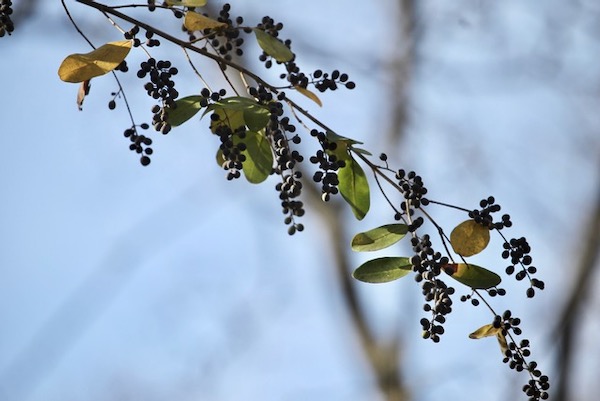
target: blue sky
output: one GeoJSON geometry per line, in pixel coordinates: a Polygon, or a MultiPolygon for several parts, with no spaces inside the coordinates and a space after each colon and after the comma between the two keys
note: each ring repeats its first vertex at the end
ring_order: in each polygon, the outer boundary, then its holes
{"type": "MultiPolygon", "coordinates": [[[[2,188],[0,274],[0,400],[233,400],[376,399],[372,379],[350,328],[334,277],[323,225],[309,209],[304,233],[288,238],[272,181],[257,187],[241,181],[228,183],[214,161],[216,141],[203,122],[191,122],[164,137],[155,136],[153,163],[142,169],[121,133],[129,124],[122,102],[114,112],[105,107],[116,86],[109,76],[94,80],[82,113],[75,107],[76,85],[62,83],[55,72],[66,54],[88,51],[86,45],[70,28],[57,5],[43,4],[44,9],[17,34],[0,42],[0,74],[4,96],[0,142],[0,184],[2,188]]],[[[425,1],[420,19],[424,32],[413,77],[408,138],[395,149],[380,140],[388,129],[390,79],[386,71],[397,43],[387,38],[391,15],[388,1],[360,5],[360,13],[342,2],[316,3],[299,8],[287,0],[275,5],[242,1],[233,5],[250,23],[267,14],[285,22],[287,34],[299,48],[299,63],[308,70],[340,68],[359,84],[356,90],[322,95],[322,109],[301,98],[303,104],[341,134],[361,140],[375,155],[385,149],[392,164],[417,169],[429,184],[431,198],[467,206],[492,193],[512,216],[516,227],[509,235],[529,237],[540,272],[550,289],[526,304],[523,286],[506,285],[514,297],[501,301],[497,308],[517,306],[539,362],[550,366],[547,323],[569,277],[563,268],[576,246],[576,227],[584,218],[597,177],[596,99],[586,88],[597,82],[597,75],[587,72],[597,45],[584,17],[573,17],[558,50],[547,39],[547,21],[561,10],[536,11],[535,3],[464,1],[462,10],[425,1]]],[[[464,400],[504,399],[526,379],[507,370],[493,341],[469,341],[466,335],[489,319],[484,310],[458,305],[440,345],[420,341],[420,290],[410,279],[382,286],[359,285],[361,294],[380,336],[400,334],[407,381],[416,400],[435,400],[451,393],[464,400]],[[457,378],[439,379],[448,368],[461,373],[457,378]]],[[[72,6],[97,44],[121,38],[100,16],[72,6]]],[[[149,119],[150,104],[133,73],[122,78],[139,123],[149,119]]],[[[391,213],[376,206],[364,222],[350,224],[355,232],[389,222],[391,213]]],[[[496,251],[486,250],[476,262],[499,271],[504,269],[496,251]]],[[[192,94],[202,86],[182,72],[181,94],[192,94]]],[[[450,227],[464,217],[436,208],[437,217],[450,227]]],[[[155,54],[178,58],[181,71],[185,64],[176,50],[160,48],[155,54]]],[[[582,337],[590,354],[599,351],[585,332],[582,337]]],[[[591,379],[583,370],[579,380],[590,386],[591,379]]],[[[143,55],[131,54],[131,70],[143,55]]],[[[382,198],[374,196],[373,205],[383,205],[382,198]]],[[[591,358],[580,366],[595,368],[591,358]]],[[[366,256],[354,255],[357,266],[366,256]]]]}

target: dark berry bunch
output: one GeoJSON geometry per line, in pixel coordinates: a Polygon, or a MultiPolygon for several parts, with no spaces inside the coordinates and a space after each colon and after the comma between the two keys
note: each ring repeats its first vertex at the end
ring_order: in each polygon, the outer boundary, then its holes
{"type": "MultiPolygon", "coordinates": [[[[404,169],[399,169],[395,174],[395,179],[397,180],[398,184],[397,188],[404,198],[400,205],[400,209],[395,213],[395,220],[400,220],[408,215],[410,223],[408,227],[409,232],[414,232],[423,225],[424,221],[423,217],[412,218],[415,209],[417,209],[428,204],[427,199],[423,197],[427,192],[427,188],[425,187],[421,177],[413,171],[406,172],[404,169]]],[[[387,160],[387,155],[383,154],[379,157],[383,161],[387,160]]]]}
{"type": "Polygon", "coordinates": [[[170,132],[171,126],[168,122],[168,113],[167,109],[174,109],[177,105],[175,101],[179,94],[175,87],[175,83],[171,78],[178,73],[178,69],[172,66],[171,62],[167,60],[161,60],[157,61],[153,58],[149,58],[148,60],[141,63],[137,75],[140,78],[150,77],[150,81],[144,85],[148,95],[154,99],[161,101],[162,107],[158,105],[153,106],[152,110],[153,114],[153,126],[155,130],[165,134],[170,132]]]}
{"type": "Polygon", "coordinates": [[[314,173],[313,178],[314,181],[321,184],[322,200],[326,202],[330,200],[331,195],[335,195],[339,192],[338,188],[339,182],[337,171],[341,168],[345,166],[345,162],[335,155],[338,145],[336,142],[330,142],[327,138],[326,134],[315,129],[310,131],[310,135],[317,138],[322,148],[316,152],[316,154],[310,157],[310,162],[318,166],[318,170],[314,173]]]}
{"type": "Polygon", "coordinates": [[[510,341],[507,341],[503,362],[508,364],[509,367],[519,372],[526,371],[530,373],[531,379],[522,389],[531,401],[545,400],[549,396],[547,392],[550,386],[548,378],[537,368],[537,362],[533,361],[527,362],[527,358],[531,355],[530,347],[530,343],[528,339],[522,339],[518,344],[512,340],[512,335],[518,336],[522,334],[522,330],[519,326],[521,322],[520,318],[512,316],[511,310],[506,310],[502,316],[496,315],[493,322],[494,328],[503,330],[501,332],[503,338],[509,337],[510,341]]]}
{"type": "Polygon", "coordinates": [[[525,237],[517,238],[513,238],[503,244],[502,259],[510,259],[510,265],[505,268],[506,274],[511,275],[516,271],[517,266],[521,266],[515,275],[516,280],[520,281],[529,277],[530,285],[526,292],[527,296],[531,298],[535,296],[535,288],[542,290],[545,288],[545,283],[539,279],[531,277],[538,271],[536,267],[532,265],[533,260],[530,254],[531,249],[525,237]]]}
{"type": "MultiPolygon", "coordinates": [[[[216,28],[208,28],[201,32],[201,38],[206,40],[215,51],[218,54],[228,61],[232,60],[234,55],[239,56],[243,55],[242,47],[244,43],[244,39],[239,35],[242,29],[241,25],[244,21],[240,15],[234,19],[230,14],[231,8],[230,4],[224,4],[216,20],[226,25],[225,26],[216,28]]],[[[190,42],[194,42],[198,40],[196,32],[187,31],[188,33],[190,42]]]]}
{"type": "Polygon", "coordinates": [[[12,5],[12,0],[0,0],[0,37],[4,37],[7,32],[9,36],[14,30],[14,25],[10,17],[13,12],[12,5]]]}
{"type": "Polygon", "coordinates": [[[501,230],[506,227],[511,227],[512,223],[510,219],[510,215],[506,214],[502,215],[501,220],[502,221],[494,222],[493,214],[498,212],[501,210],[501,206],[495,203],[495,198],[492,196],[489,197],[480,201],[480,205],[481,209],[475,209],[469,212],[469,217],[479,224],[486,226],[491,230],[495,229],[497,230],[501,230]]]}
{"type": "Polygon", "coordinates": [[[332,91],[338,89],[338,85],[344,85],[348,89],[354,89],[356,86],[353,81],[349,81],[349,77],[347,73],[342,73],[338,70],[334,70],[331,74],[322,72],[322,70],[316,70],[312,75],[312,82],[317,90],[321,92],[324,92],[328,90],[332,91]]]}
{"type": "MultiPolygon", "coordinates": [[[[153,150],[150,146],[152,143],[152,139],[144,135],[139,133],[136,126],[132,126],[124,131],[124,136],[129,139],[131,143],[129,147],[131,151],[133,151],[141,155],[140,159],[140,163],[144,166],[149,165],[151,161],[150,156],[153,152],[153,150]]],[[[150,125],[143,123],[138,127],[144,130],[148,129],[150,125]]]]}
{"type": "Polygon", "coordinates": [[[425,234],[420,238],[414,235],[411,241],[414,253],[411,259],[412,268],[415,273],[415,281],[421,283],[422,291],[426,302],[423,307],[425,312],[431,312],[431,319],[422,318],[420,322],[423,330],[423,338],[430,339],[435,342],[440,342],[440,337],[444,332],[443,323],[445,323],[447,314],[451,313],[452,309],[452,301],[451,296],[455,291],[453,287],[448,287],[443,280],[437,278],[441,274],[443,267],[449,263],[449,259],[438,252],[434,251],[429,235],[425,234]]]}
{"type": "MultiPolygon", "coordinates": [[[[272,18],[268,16],[263,16],[261,23],[257,24],[257,29],[260,29],[264,31],[268,34],[276,38],[278,38],[280,32],[283,28],[283,24],[280,22],[275,22],[272,18]]],[[[264,63],[266,68],[271,68],[273,64],[273,58],[264,52],[259,56],[259,60],[264,63]]],[[[286,40],[282,42],[289,48],[291,47],[291,40],[286,40]]]]}

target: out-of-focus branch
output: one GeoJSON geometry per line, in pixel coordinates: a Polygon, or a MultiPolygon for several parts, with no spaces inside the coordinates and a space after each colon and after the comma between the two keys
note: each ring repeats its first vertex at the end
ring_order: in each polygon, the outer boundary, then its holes
{"type": "Polygon", "coordinates": [[[581,312],[590,290],[591,279],[595,269],[600,263],[600,187],[599,185],[596,203],[589,216],[588,225],[581,242],[583,246],[577,271],[578,273],[570,296],[565,305],[554,332],[558,341],[558,353],[556,363],[559,373],[557,386],[554,401],[566,401],[572,398],[570,388],[573,354],[576,337],[576,329],[580,324],[583,316],[581,312]]]}
{"type": "Polygon", "coordinates": [[[376,339],[367,321],[366,316],[351,275],[351,265],[348,259],[348,253],[347,228],[344,223],[345,219],[342,215],[342,209],[322,202],[320,192],[312,185],[306,185],[304,194],[307,200],[312,203],[313,209],[319,213],[324,226],[328,228],[327,234],[332,245],[334,264],[336,270],[337,280],[341,288],[343,298],[348,309],[352,325],[371,367],[382,395],[389,401],[403,401],[408,400],[408,392],[402,381],[401,367],[399,352],[399,337],[384,341],[380,341],[376,339]]]}
{"type": "Polygon", "coordinates": [[[397,19],[396,45],[395,54],[390,69],[390,76],[392,80],[390,99],[392,106],[390,119],[389,136],[395,143],[400,142],[404,136],[405,131],[408,121],[408,99],[409,95],[408,90],[416,58],[415,51],[417,39],[416,34],[416,6],[414,0],[398,0],[398,7],[396,7],[397,19]]]}

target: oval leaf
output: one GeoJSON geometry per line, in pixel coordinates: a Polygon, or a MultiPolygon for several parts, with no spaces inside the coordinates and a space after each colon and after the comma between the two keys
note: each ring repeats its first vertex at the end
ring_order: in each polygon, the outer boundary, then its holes
{"type": "Polygon", "coordinates": [[[369,283],[383,283],[393,281],[406,275],[412,271],[412,266],[408,258],[404,257],[382,257],[365,262],[353,272],[353,277],[358,280],[369,283]]]}
{"type": "Polygon", "coordinates": [[[255,104],[250,106],[243,110],[243,115],[244,121],[249,130],[255,131],[259,131],[266,127],[270,120],[270,111],[265,107],[261,105],[255,104]]]}
{"type": "Polygon", "coordinates": [[[202,7],[206,5],[207,1],[208,0],[168,0],[165,2],[169,5],[179,6],[192,7],[202,7]]]}
{"type": "Polygon", "coordinates": [[[246,156],[246,160],[242,164],[243,168],[242,169],[247,180],[251,183],[260,183],[267,179],[267,178],[271,173],[273,165],[273,156],[269,142],[263,133],[247,131],[244,139],[240,139],[236,136],[238,142],[245,143],[246,149],[241,153],[246,156]]]}
{"type": "Polygon", "coordinates": [[[403,224],[388,224],[362,233],[356,234],[352,240],[351,245],[352,249],[359,252],[380,250],[388,247],[394,244],[403,238],[404,238],[408,230],[408,226],[403,224]]]}
{"type": "Polygon", "coordinates": [[[216,29],[228,26],[227,24],[215,20],[198,13],[191,11],[185,13],[184,26],[187,30],[192,31],[202,31],[206,29],[216,29]]]}
{"type": "Polygon", "coordinates": [[[300,93],[312,100],[318,105],[322,108],[322,103],[318,96],[316,94],[309,90],[305,88],[303,88],[299,86],[294,86],[295,89],[300,93]]]}
{"type": "Polygon", "coordinates": [[[368,212],[370,207],[370,194],[368,182],[365,174],[361,166],[351,157],[345,160],[345,166],[338,170],[339,190],[343,198],[350,206],[355,216],[358,220],[362,220],[368,212]]]}
{"type": "Polygon", "coordinates": [[[460,263],[458,264],[448,264],[443,266],[444,270],[448,274],[454,279],[469,287],[476,289],[488,289],[497,286],[501,281],[501,277],[495,273],[482,267],[476,265],[460,263]]]}
{"type": "Polygon", "coordinates": [[[285,62],[293,60],[294,55],[290,49],[282,42],[278,39],[270,35],[264,31],[260,29],[254,29],[257,41],[259,45],[266,54],[272,57],[276,60],[280,62],[285,62]]]}
{"type": "Polygon", "coordinates": [[[459,255],[464,257],[468,257],[479,253],[486,248],[490,240],[490,236],[489,229],[475,222],[475,221],[471,219],[463,222],[454,228],[450,236],[450,241],[454,251],[459,255]]]}
{"type": "Polygon", "coordinates": [[[200,101],[204,98],[201,96],[187,96],[189,97],[182,98],[175,101],[177,106],[174,108],[169,108],[168,113],[168,121],[170,125],[174,126],[178,126],[182,124],[194,116],[201,108],[200,101]]]}
{"type": "Polygon", "coordinates": [[[59,68],[58,73],[60,79],[66,82],[79,83],[95,77],[103,75],[113,70],[125,59],[132,47],[132,41],[126,40],[107,43],[91,52],[84,54],[71,54],[64,59],[59,68]]]}

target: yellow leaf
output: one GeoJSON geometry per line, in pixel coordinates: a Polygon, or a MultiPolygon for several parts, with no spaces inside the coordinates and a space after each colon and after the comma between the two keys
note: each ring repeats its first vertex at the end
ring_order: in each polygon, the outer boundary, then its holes
{"type": "Polygon", "coordinates": [[[450,236],[450,241],[454,252],[464,257],[468,257],[477,254],[486,248],[490,240],[490,236],[489,229],[477,223],[473,220],[466,220],[454,228],[450,236]]]}
{"type": "Polygon", "coordinates": [[[104,45],[89,53],[83,54],[72,54],[66,57],[59,68],[58,73],[61,80],[68,82],[79,83],[95,77],[103,75],[113,70],[125,59],[132,47],[132,40],[111,42],[104,45]]]}
{"type": "Polygon", "coordinates": [[[294,86],[295,89],[300,93],[312,100],[321,107],[322,107],[322,103],[316,94],[309,90],[301,87],[299,86],[294,86]]]}
{"type": "Polygon", "coordinates": [[[189,11],[185,15],[184,24],[185,28],[191,31],[201,31],[205,29],[215,29],[228,26],[227,24],[220,22],[195,12],[189,11]]]}
{"type": "Polygon", "coordinates": [[[504,334],[502,328],[497,328],[492,324],[486,324],[475,331],[469,335],[469,338],[474,339],[478,339],[491,336],[496,336],[498,342],[502,353],[504,356],[508,349],[508,345],[504,334]]]}
{"type": "Polygon", "coordinates": [[[496,335],[497,333],[502,331],[501,328],[497,328],[492,324],[487,324],[474,331],[473,333],[469,334],[469,338],[474,339],[478,339],[482,338],[496,335]]]}
{"type": "Polygon", "coordinates": [[[166,1],[168,5],[182,6],[191,7],[201,7],[206,5],[207,1],[208,0],[168,0],[166,1]]]}

